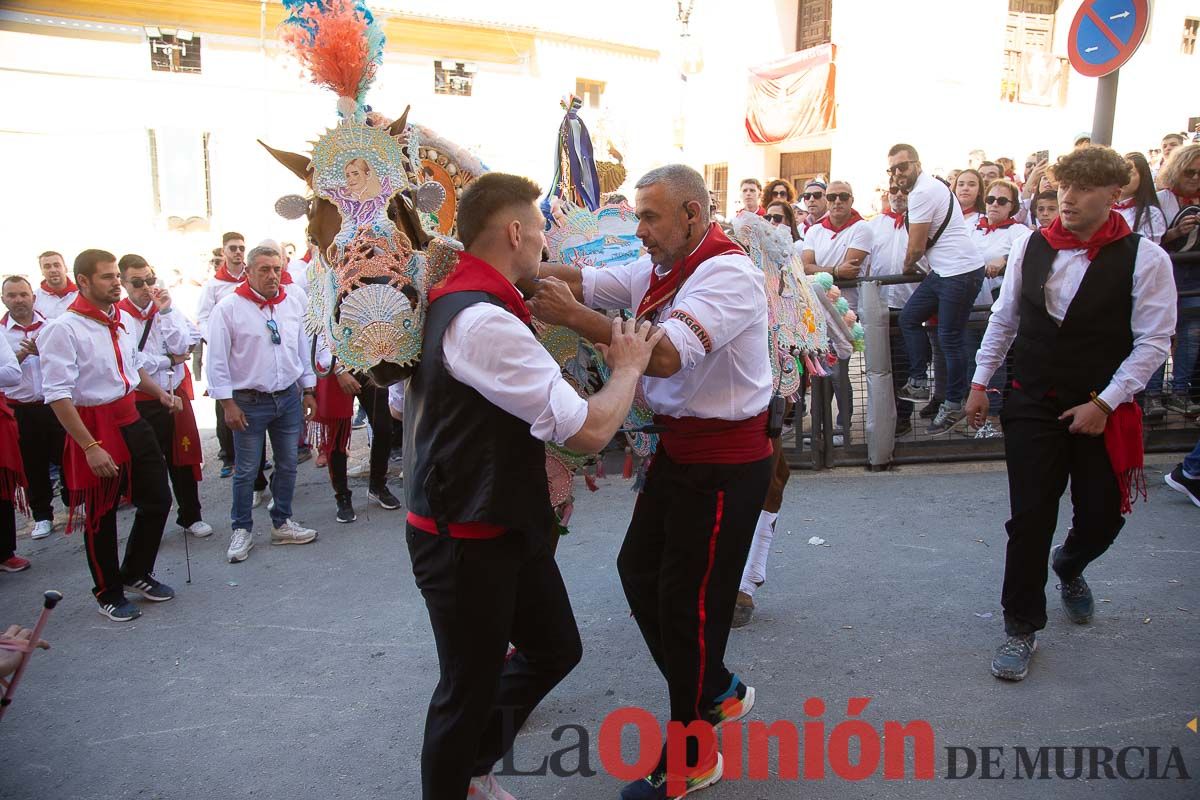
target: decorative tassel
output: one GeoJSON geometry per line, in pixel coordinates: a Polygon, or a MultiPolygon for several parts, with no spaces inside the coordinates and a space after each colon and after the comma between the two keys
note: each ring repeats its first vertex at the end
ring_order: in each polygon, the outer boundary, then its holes
{"type": "Polygon", "coordinates": [[[585,484],[589,490],[589,491],[594,492],[598,491],[598,486],[594,477],[590,475],[585,474],[584,476],[585,484]]]}
{"type": "Polygon", "coordinates": [[[604,462],[602,454],[598,459],[596,464],[594,473],[596,478],[601,478],[605,477],[604,462]]]}
{"type": "Polygon", "coordinates": [[[632,478],[634,465],[633,462],[633,455],[631,447],[625,447],[625,458],[622,473],[623,479],[628,480],[632,478]]]}

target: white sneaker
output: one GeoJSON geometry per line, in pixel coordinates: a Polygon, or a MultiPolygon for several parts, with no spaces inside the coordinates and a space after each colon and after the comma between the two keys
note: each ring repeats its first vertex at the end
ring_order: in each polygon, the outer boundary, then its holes
{"type": "Polygon", "coordinates": [[[202,538],[210,536],[213,532],[212,526],[202,520],[196,522],[189,526],[184,527],[184,531],[198,538],[202,538]]]}
{"type": "Polygon", "coordinates": [[[501,787],[493,774],[490,773],[484,776],[472,778],[469,786],[467,800],[517,800],[501,787]]]}
{"type": "Polygon", "coordinates": [[[243,561],[248,557],[248,553],[253,547],[252,533],[245,529],[235,529],[232,533],[231,542],[227,554],[230,563],[237,563],[243,561]]]}
{"type": "Polygon", "coordinates": [[[282,525],[274,528],[271,536],[272,544],[306,544],[316,539],[319,534],[314,530],[306,528],[298,524],[291,519],[287,519],[282,525]]]}
{"type": "Polygon", "coordinates": [[[275,501],[273,497],[268,503],[267,508],[267,512],[272,512],[275,507],[275,501]]]}
{"type": "Polygon", "coordinates": [[[53,533],[53,522],[50,520],[40,520],[35,523],[30,537],[35,540],[47,538],[53,533]]]}
{"type": "Polygon", "coordinates": [[[347,470],[347,477],[366,477],[370,475],[370,465],[368,461],[363,461],[355,460],[347,470]]]}
{"type": "Polygon", "coordinates": [[[254,491],[253,493],[252,508],[256,508],[260,507],[264,499],[270,496],[270,492],[269,488],[261,491],[254,491]]]}

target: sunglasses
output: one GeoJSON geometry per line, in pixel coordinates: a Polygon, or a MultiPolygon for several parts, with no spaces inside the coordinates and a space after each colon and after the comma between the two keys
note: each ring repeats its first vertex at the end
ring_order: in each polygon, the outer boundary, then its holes
{"type": "Polygon", "coordinates": [[[269,331],[272,344],[277,345],[281,345],[282,341],[277,323],[274,319],[267,319],[266,324],[269,331]]]}
{"type": "Polygon", "coordinates": [[[782,214],[766,214],[764,218],[770,222],[777,224],[781,224],[785,222],[785,216],[782,214]]]}
{"type": "Polygon", "coordinates": [[[772,193],[773,196],[778,196],[787,197],[787,190],[781,187],[780,187],[773,190],[772,193]]]}
{"type": "Polygon", "coordinates": [[[908,160],[892,165],[887,168],[887,173],[891,175],[907,172],[914,161],[908,160]]]}
{"type": "Polygon", "coordinates": [[[827,194],[827,196],[830,201],[837,201],[848,202],[853,199],[853,195],[849,192],[835,192],[827,194]]]}
{"type": "Polygon", "coordinates": [[[889,195],[908,195],[908,190],[897,187],[889,187],[887,191],[889,195]]]}
{"type": "Polygon", "coordinates": [[[140,278],[132,278],[128,280],[128,284],[135,289],[140,289],[146,286],[154,286],[158,279],[154,276],[149,277],[144,279],[140,278]]]}
{"type": "Polygon", "coordinates": [[[1185,169],[1180,173],[1184,176],[1188,178],[1195,178],[1200,177],[1200,169],[1185,169]]]}
{"type": "Polygon", "coordinates": [[[234,245],[227,245],[226,248],[227,249],[234,252],[242,252],[246,250],[245,245],[238,246],[234,245]]]}
{"type": "Polygon", "coordinates": [[[997,205],[1001,207],[1007,206],[1012,202],[1010,198],[1006,197],[987,196],[985,199],[985,203],[989,205],[997,205]]]}
{"type": "Polygon", "coordinates": [[[815,191],[811,192],[804,192],[801,197],[805,200],[816,199],[820,199],[824,196],[824,192],[820,191],[815,191]]]}

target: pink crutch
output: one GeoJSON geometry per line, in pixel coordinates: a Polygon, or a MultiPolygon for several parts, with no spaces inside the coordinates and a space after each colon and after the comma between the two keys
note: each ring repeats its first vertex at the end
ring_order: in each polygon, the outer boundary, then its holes
{"type": "Polygon", "coordinates": [[[20,652],[22,656],[17,668],[7,682],[0,678],[0,686],[3,690],[0,700],[0,720],[11,704],[14,693],[32,652],[40,640],[51,610],[62,600],[62,594],[54,589],[44,592],[43,608],[35,625],[29,640],[0,640],[0,649],[20,652]]]}

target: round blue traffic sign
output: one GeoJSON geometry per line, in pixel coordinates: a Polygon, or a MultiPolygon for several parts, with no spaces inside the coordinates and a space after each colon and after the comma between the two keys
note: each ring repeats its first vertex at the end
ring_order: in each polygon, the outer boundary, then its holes
{"type": "Polygon", "coordinates": [[[1090,77],[1100,77],[1115,71],[1131,57],[1141,43],[1148,26],[1150,12],[1148,0],[1085,0],[1073,20],[1068,38],[1068,54],[1072,65],[1080,74],[1090,77]]]}

